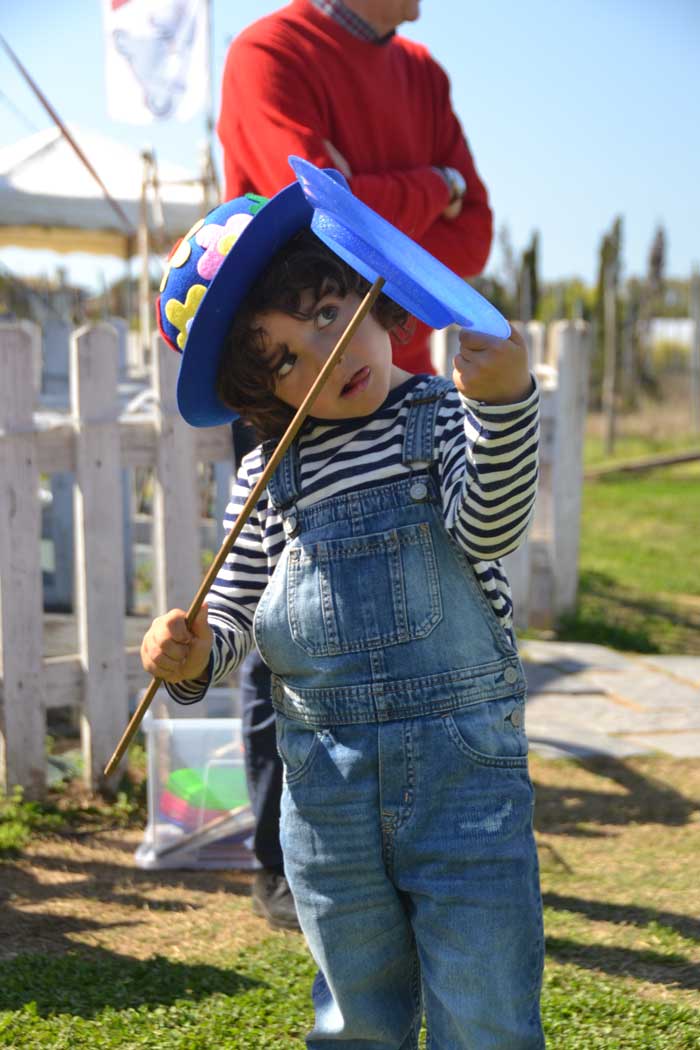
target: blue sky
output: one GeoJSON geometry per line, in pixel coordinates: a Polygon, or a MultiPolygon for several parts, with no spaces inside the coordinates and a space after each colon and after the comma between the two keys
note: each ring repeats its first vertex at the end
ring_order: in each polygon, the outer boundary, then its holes
{"type": "MultiPolygon", "coordinates": [[[[685,277],[700,258],[700,0],[490,0],[489,4],[457,0],[423,0],[421,19],[402,31],[426,44],[451,76],[454,104],[491,197],[497,228],[507,224],[516,250],[522,250],[534,229],[541,231],[541,271],[545,280],[577,275],[590,282],[594,279],[599,240],[617,214],[623,215],[625,227],[624,257],[626,274],[644,273],[654,229],[662,222],[668,235],[667,273],[685,277]]],[[[140,147],[153,146],[158,158],[195,167],[196,146],[204,137],[204,119],[182,124],[172,121],[140,128],[107,119],[103,67],[101,0],[25,0],[3,5],[0,29],[63,119],[140,147]]],[[[49,125],[49,120],[5,55],[0,51],[0,146],[49,125]]],[[[214,81],[217,91],[227,44],[245,25],[280,6],[279,0],[213,0],[214,81]]],[[[61,261],[75,278],[98,286],[103,272],[110,280],[120,269],[103,260],[3,249],[0,261],[20,273],[49,272],[61,261]]],[[[502,259],[495,243],[486,272],[497,272],[502,259]]]]}

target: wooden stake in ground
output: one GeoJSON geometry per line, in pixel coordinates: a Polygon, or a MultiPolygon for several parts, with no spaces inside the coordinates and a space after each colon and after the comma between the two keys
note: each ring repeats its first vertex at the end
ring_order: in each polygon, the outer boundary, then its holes
{"type": "MultiPolygon", "coordinates": [[[[331,373],[342,357],[355,332],[373,306],[384,284],[384,278],[378,277],[360,304],[301,405],[294,416],[258,481],[249,495],[237,519],[213,561],[201,585],[186,614],[187,627],[191,627],[220,569],[274,471],[294,439],[331,373]]],[[[104,771],[106,778],[114,772],[130,744],[162,681],[157,678],[153,678],[124,732],[104,771]]]]}

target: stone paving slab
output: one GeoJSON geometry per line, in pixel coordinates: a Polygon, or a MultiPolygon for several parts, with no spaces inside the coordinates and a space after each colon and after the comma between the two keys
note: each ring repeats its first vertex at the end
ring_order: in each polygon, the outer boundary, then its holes
{"type": "Polygon", "coordinates": [[[660,751],[678,757],[700,757],[700,657],[679,656],[651,657],[619,653],[594,644],[527,641],[521,647],[528,684],[527,727],[532,751],[549,758],[602,754],[617,757],[660,751]]]}
{"type": "Polygon", "coordinates": [[[557,696],[552,694],[545,698],[537,697],[527,702],[526,727],[531,750],[546,758],[583,757],[597,754],[618,757],[649,752],[653,747],[644,737],[631,739],[627,735],[609,733],[600,729],[594,718],[571,718],[567,710],[571,703],[571,697],[565,694],[557,696]]]}
{"type": "Polygon", "coordinates": [[[598,691],[605,696],[606,690],[603,686],[597,687],[592,683],[588,672],[579,670],[568,672],[564,671],[559,664],[524,662],[529,691],[531,695],[551,693],[562,694],[592,694],[598,691]]]}
{"type": "Polygon", "coordinates": [[[700,657],[696,656],[652,655],[645,655],[639,659],[643,666],[651,667],[685,680],[700,689],[700,657]]]}
{"type": "Polygon", "coordinates": [[[700,730],[700,703],[693,709],[682,707],[673,710],[635,711],[614,702],[604,695],[581,695],[553,694],[545,696],[539,693],[528,701],[528,721],[530,725],[534,716],[541,721],[548,719],[566,722],[571,725],[572,731],[590,727],[599,732],[617,734],[650,733],[654,732],[700,730]],[[551,703],[554,698],[556,702],[556,707],[551,703]]]}
{"type": "Polygon", "coordinates": [[[598,731],[611,732],[632,732],[628,710],[611,702],[605,694],[578,694],[574,695],[566,693],[550,694],[535,693],[529,695],[527,706],[527,718],[530,725],[535,717],[541,721],[550,720],[557,723],[568,724],[575,728],[594,728],[598,731]]]}
{"type": "Polygon", "coordinates": [[[647,710],[687,708],[700,708],[700,688],[650,667],[637,666],[632,668],[614,672],[594,670],[588,673],[587,677],[592,684],[602,691],[647,710]]]}
{"type": "Polygon", "coordinates": [[[620,738],[633,745],[638,745],[653,751],[661,751],[679,758],[692,758],[700,756],[700,732],[687,732],[679,733],[670,733],[649,734],[642,737],[631,737],[620,738]]]}
{"type": "Polygon", "coordinates": [[[568,672],[582,671],[594,668],[616,670],[634,666],[634,659],[627,655],[594,643],[554,642],[534,640],[524,640],[520,646],[522,658],[529,663],[550,663],[568,672]]]}
{"type": "Polygon", "coordinates": [[[582,733],[574,741],[564,728],[560,737],[554,727],[548,726],[542,730],[542,735],[528,730],[530,751],[546,759],[581,758],[603,755],[610,757],[623,758],[633,755],[648,753],[654,749],[643,741],[607,736],[593,732],[582,733]]]}

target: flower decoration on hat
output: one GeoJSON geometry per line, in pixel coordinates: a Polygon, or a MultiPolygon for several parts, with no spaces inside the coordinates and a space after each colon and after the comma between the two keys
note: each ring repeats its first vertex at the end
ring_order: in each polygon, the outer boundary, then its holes
{"type": "Polygon", "coordinates": [[[175,243],[168,257],[161,282],[160,291],[164,290],[166,284],[172,267],[178,268],[184,265],[189,257],[191,250],[189,238],[195,235],[200,228],[204,225],[206,219],[199,219],[191,228],[186,235],[175,243]]]}
{"type": "Polygon", "coordinates": [[[224,226],[214,223],[210,223],[202,227],[195,235],[195,241],[206,250],[197,263],[197,271],[205,280],[211,280],[218,271],[224,258],[242,232],[252,219],[251,214],[238,213],[229,217],[224,226]]]}
{"type": "Polygon", "coordinates": [[[185,236],[175,244],[168,258],[160,288],[161,294],[155,307],[160,334],[171,348],[183,352],[195,314],[211,282],[216,276],[226,256],[253,218],[267,202],[267,198],[252,193],[219,206],[194,224],[185,236]]]}
{"type": "Polygon", "coordinates": [[[178,330],[177,345],[181,351],[185,344],[190,325],[206,291],[206,287],[201,284],[193,285],[188,289],[184,303],[172,298],[165,305],[165,317],[178,330]]]}

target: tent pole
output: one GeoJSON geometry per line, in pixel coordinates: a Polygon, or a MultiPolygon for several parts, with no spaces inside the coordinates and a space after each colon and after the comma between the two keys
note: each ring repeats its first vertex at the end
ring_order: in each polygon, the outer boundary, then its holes
{"type": "Polygon", "coordinates": [[[0,33],[0,43],[32,91],[84,165],[98,184],[106,200],[118,216],[126,231],[130,234],[132,233],[132,226],[121,206],[110,195],[104,183],[54,108],[25,68],[4,37],[0,33]]]}
{"type": "Polygon", "coordinates": [[[206,0],[206,11],[208,46],[207,81],[207,108],[205,120],[206,132],[206,142],[202,176],[205,211],[209,210],[217,205],[221,200],[221,192],[214,163],[215,108],[213,74],[214,62],[214,36],[213,7],[212,0],[206,0]]]}
{"type": "Polygon", "coordinates": [[[149,151],[142,151],[143,167],[139,220],[138,237],[139,256],[141,264],[139,278],[139,312],[141,347],[144,362],[148,362],[151,349],[151,312],[149,275],[150,247],[147,195],[151,174],[151,155],[149,151]]]}

